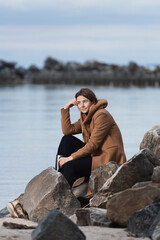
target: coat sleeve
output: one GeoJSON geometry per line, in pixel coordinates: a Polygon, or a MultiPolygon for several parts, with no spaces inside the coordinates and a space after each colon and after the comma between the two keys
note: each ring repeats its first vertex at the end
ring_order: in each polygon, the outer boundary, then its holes
{"type": "Polygon", "coordinates": [[[82,130],[80,120],[79,120],[76,122],[72,124],[71,125],[70,116],[69,109],[63,109],[65,108],[61,109],[61,123],[62,131],[64,135],[69,135],[82,133],[82,130]]]}
{"type": "Polygon", "coordinates": [[[99,113],[94,120],[94,128],[92,132],[89,140],[84,147],[80,149],[76,152],[71,155],[73,158],[74,159],[75,159],[89,155],[94,154],[94,152],[100,148],[103,141],[105,139],[109,132],[113,124],[114,124],[112,119],[111,116],[104,113],[99,113]]]}

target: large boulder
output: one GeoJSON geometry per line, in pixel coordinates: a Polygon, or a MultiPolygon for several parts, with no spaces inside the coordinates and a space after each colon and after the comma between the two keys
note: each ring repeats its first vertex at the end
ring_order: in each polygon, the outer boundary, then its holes
{"type": "Polygon", "coordinates": [[[128,221],[128,227],[129,231],[133,233],[136,237],[151,237],[157,224],[160,220],[160,213],[159,215],[160,209],[160,203],[155,203],[150,205],[149,205],[144,208],[139,210],[132,214],[128,221]]]}
{"type": "Polygon", "coordinates": [[[117,170],[120,166],[120,164],[118,164],[115,162],[109,162],[108,164],[98,167],[93,171],[92,171],[89,182],[89,187],[92,193],[92,194],[96,194],[101,188],[104,184],[117,170]]]}
{"type": "Polygon", "coordinates": [[[153,183],[144,187],[128,189],[121,192],[115,194],[109,198],[107,204],[106,203],[107,212],[107,216],[109,220],[122,226],[127,226],[128,221],[130,217],[134,212],[143,208],[146,206],[156,202],[160,202],[160,184],[153,183]]]}
{"type": "Polygon", "coordinates": [[[158,166],[154,168],[153,174],[151,180],[152,178],[152,182],[159,183],[160,183],[160,166],[158,166]]]}
{"type": "Polygon", "coordinates": [[[77,224],[80,226],[100,226],[107,227],[109,226],[111,222],[108,219],[106,215],[106,209],[94,208],[85,208],[81,209],[77,209],[76,212],[77,220],[77,224]]]}
{"type": "Polygon", "coordinates": [[[150,159],[151,153],[154,156],[149,150],[144,149],[139,152],[135,155],[128,161],[119,167],[112,177],[107,180],[98,193],[93,196],[90,201],[90,206],[94,207],[98,207],[105,208],[107,201],[109,196],[113,194],[124,190],[130,188],[135,184],[138,182],[147,181],[151,180],[152,173],[154,168],[152,163],[151,163],[150,159]]]}
{"type": "Polygon", "coordinates": [[[32,240],[72,240],[85,240],[86,238],[82,231],[78,228],[79,227],[68,218],[64,215],[58,210],[52,210],[47,216],[42,219],[38,226],[32,233],[32,240]]]}
{"type": "Polygon", "coordinates": [[[160,125],[157,125],[155,126],[148,131],[146,132],[140,145],[140,149],[147,148],[149,148],[160,160],[160,125]]]}
{"type": "Polygon", "coordinates": [[[155,229],[154,229],[152,234],[151,237],[152,240],[160,240],[160,214],[159,214],[156,220],[157,220],[159,216],[159,221],[156,226],[155,229]]]}
{"type": "Polygon", "coordinates": [[[159,160],[157,156],[155,156],[155,155],[151,150],[147,148],[144,148],[140,150],[144,152],[143,153],[147,158],[153,165],[155,167],[160,166],[160,158],[159,160]]]}
{"type": "Polygon", "coordinates": [[[79,202],[73,194],[67,181],[62,174],[56,171],[53,167],[49,167],[38,175],[36,176],[27,184],[23,198],[23,206],[26,211],[27,211],[30,220],[39,222],[43,217],[47,215],[50,211],[54,209],[58,209],[63,213],[68,216],[69,216],[73,215],[76,209],[81,207],[79,202]]]}

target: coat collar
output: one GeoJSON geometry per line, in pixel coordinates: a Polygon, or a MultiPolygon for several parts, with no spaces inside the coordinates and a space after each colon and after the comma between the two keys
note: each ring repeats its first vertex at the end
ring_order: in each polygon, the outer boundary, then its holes
{"type": "Polygon", "coordinates": [[[100,99],[96,104],[92,104],[87,115],[83,113],[81,113],[81,119],[83,124],[89,122],[94,114],[97,110],[106,108],[108,104],[107,100],[105,99],[100,99]]]}

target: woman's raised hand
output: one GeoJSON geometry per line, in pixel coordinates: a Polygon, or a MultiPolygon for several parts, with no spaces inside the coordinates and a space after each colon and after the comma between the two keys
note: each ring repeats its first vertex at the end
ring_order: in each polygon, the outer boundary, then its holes
{"type": "Polygon", "coordinates": [[[73,99],[72,99],[67,103],[66,104],[64,107],[64,109],[66,109],[70,108],[74,106],[77,106],[77,102],[75,98],[73,99]]]}

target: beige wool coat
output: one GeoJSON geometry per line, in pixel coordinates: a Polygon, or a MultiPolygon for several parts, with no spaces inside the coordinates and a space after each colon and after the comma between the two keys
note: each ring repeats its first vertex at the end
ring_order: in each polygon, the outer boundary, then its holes
{"type": "Polygon", "coordinates": [[[105,108],[107,107],[108,103],[105,99],[100,99],[96,104],[92,104],[87,115],[82,113],[80,119],[76,122],[72,124],[70,118],[69,109],[61,109],[61,119],[62,131],[64,135],[72,135],[82,133],[84,142],[86,143],[85,146],[80,149],[72,154],[73,159],[77,159],[84,156],[91,155],[92,159],[92,170],[99,166],[104,165],[111,161],[114,161],[118,163],[123,164],[126,160],[121,133],[116,123],[111,115],[105,108]]]}

